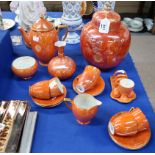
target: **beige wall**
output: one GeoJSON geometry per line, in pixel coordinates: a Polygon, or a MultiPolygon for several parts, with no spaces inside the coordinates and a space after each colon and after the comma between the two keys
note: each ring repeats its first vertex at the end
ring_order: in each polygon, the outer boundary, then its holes
{"type": "Polygon", "coordinates": [[[8,10],[9,8],[10,1],[6,2],[8,1],[0,1],[0,8],[2,8],[2,10],[8,10]]]}
{"type": "Polygon", "coordinates": [[[44,3],[46,7],[47,10],[58,11],[62,11],[62,2],[61,1],[57,2],[59,1],[51,1],[53,2],[49,1],[44,1],[44,3]]]}
{"type": "Polygon", "coordinates": [[[124,1],[117,1],[116,4],[115,9],[117,12],[124,13],[136,13],[138,11],[139,3],[138,1],[131,1],[133,2],[126,1],[122,2],[124,1]]]}
{"type": "MultiPolygon", "coordinates": [[[[138,1],[117,1],[116,4],[115,10],[120,13],[137,13],[139,6],[140,2],[138,1]]],[[[145,2],[144,13],[148,12],[151,2],[147,2],[146,4],[145,2]]]]}

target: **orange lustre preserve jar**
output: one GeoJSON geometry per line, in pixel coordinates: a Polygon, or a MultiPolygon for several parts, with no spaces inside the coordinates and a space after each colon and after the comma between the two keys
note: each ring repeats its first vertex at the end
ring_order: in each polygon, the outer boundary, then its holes
{"type": "Polygon", "coordinates": [[[124,58],[127,55],[129,48],[131,40],[131,36],[130,33],[126,27],[121,23],[121,19],[120,15],[113,11],[97,11],[93,16],[92,21],[91,21],[84,26],[81,33],[81,46],[82,52],[86,60],[93,65],[99,68],[104,69],[108,69],[114,67],[116,67],[124,58]],[[102,21],[102,26],[101,24],[102,21]]]}

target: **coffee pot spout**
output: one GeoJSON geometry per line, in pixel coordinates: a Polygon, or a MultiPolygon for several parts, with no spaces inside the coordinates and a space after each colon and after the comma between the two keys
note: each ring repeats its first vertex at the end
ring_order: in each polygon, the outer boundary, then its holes
{"type": "Polygon", "coordinates": [[[18,28],[22,35],[24,39],[26,45],[30,48],[31,46],[30,37],[29,36],[29,32],[27,32],[21,27],[18,28]]]}

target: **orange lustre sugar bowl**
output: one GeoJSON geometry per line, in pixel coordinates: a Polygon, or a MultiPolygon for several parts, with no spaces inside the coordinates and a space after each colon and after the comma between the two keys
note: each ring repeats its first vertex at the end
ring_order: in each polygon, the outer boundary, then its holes
{"type": "Polygon", "coordinates": [[[84,26],[81,33],[81,47],[83,55],[87,61],[93,65],[102,69],[108,69],[117,66],[124,58],[128,52],[130,44],[131,38],[130,32],[128,30],[123,24],[120,20],[121,20],[120,15],[113,11],[97,11],[93,16],[92,21],[91,21],[84,26]]]}

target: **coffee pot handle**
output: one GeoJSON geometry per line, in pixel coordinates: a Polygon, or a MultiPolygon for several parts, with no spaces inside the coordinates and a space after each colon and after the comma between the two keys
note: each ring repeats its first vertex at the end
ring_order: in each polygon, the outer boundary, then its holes
{"type": "Polygon", "coordinates": [[[69,106],[67,102],[70,102],[72,105],[72,100],[69,98],[64,98],[64,101],[68,109],[72,111],[72,106],[69,106]]]}
{"type": "Polygon", "coordinates": [[[66,25],[58,25],[58,32],[60,28],[61,29],[64,29],[65,27],[66,31],[66,32],[63,38],[62,39],[63,42],[66,38],[68,33],[68,26],[66,25]]]}

